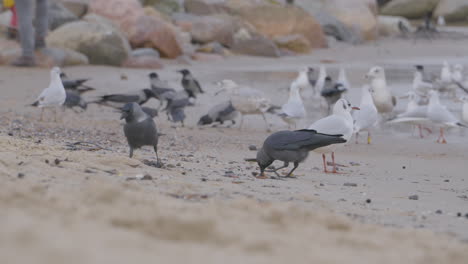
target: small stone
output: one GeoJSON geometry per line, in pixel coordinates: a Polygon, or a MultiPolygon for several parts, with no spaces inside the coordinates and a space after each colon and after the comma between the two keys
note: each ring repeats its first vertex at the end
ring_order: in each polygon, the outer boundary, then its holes
{"type": "Polygon", "coordinates": [[[147,174],[146,174],[140,179],[143,180],[152,180],[153,179],[151,175],[147,174]]]}
{"type": "Polygon", "coordinates": [[[13,133],[12,132],[8,132],[8,136],[13,136],[13,133]]]}
{"type": "Polygon", "coordinates": [[[460,213],[459,211],[457,214],[457,217],[461,217],[462,215],[461,211],[460,213]]]}
{"type": "Polygon", "coordinates": [[[319,186],[326,186],[322,183],[320,183],[319,186]]]}
{"type": "Polygon", "coordinates": [[[465,215],[465,219],[466,217],[468,220],[468,213],[466,213],[465,215]]]}
{"type": "Polygon", "coordinates": [[[418,200],[419,199],[418,195],[412,195],[408,197],[410,200],[418,200]]]}
{"type": "Polygon", "coordinates": [[[22,173],[18,173],[17,177],[21,179],[24,178],[25,175],[22,173]]]}
{"type": "Polygon", "coordinates": [[[439,209],[434,212],[437,214],[442,214],[443,213],[442,210],[439,209]]]}
{"type": "Polygon", "coordinates": [[[406,169],[406,166],[402,166],[402,169],[406,169]]]}
{"type": "Polygon", "coordinates": [[[183,172],[180,174],[185,175],[186,175],[186,172],[183,172]]]}
{"type": "Polygon", "coordinates": [[[202,183],[203,182],[206,182],[208,180],[205,178],[201,178],[202,183]]]}
{"type": "Polygon", "coordinates": [[[351,187],[357,187],[357,184],[355,183],[351,183],[347,182],[343,184],[344,186],[351,187]]]}
{"type": "Polygon", "coordinates": [[[47,158],[45,161],[46,164],[49,164],[49,160],[47,158]]]}
{"type": "Polygon", "coordinates": [[[256,151],[257,149],[258,148],[254,145],[250,145],[249,148],[250,151],[256,151]]]}
{"type": "Polygon", "coordinates": [[[366,203],[369,203],[367,204],[371,203],[371,199],[366,199],[366,203]]]}
{"type": "Polygon", "coordinates": [[[449,181],[451,180],[448,179],[444,180],[444,182],[451,182],[449,181]]]}
{"type": "Polygon", "coordinates": [[[253,170],[252,174],[255,178],[258,174],[258,172],[254,171],[253,170]]]}
{"type": "Polygon", "coordinates": [[[59,159],[55,159],[54,161],[55,165],[59,165],[61,161],[59,159]]]}

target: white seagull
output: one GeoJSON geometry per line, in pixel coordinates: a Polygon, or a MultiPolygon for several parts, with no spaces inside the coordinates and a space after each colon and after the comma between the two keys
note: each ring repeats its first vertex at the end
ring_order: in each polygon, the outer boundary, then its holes
{"type": "Polygon", "coordinates": [[[461,100],[463,102],[462,111],[462,118],[463,122],[468,123],[468,97],[462,97],[461,100]]]}
{"type": "Polygon", "coordinates": [[[453,82],[457,83],[462,83],[464,82],[463,71],[464,70],[463,65],[459,64],[455,64],[457,65],[454,65],[453,70],[451,74],[451,78],[453,82]]]}
{"type": "Polygon", "coordinates": [[[447,142],[444,135],[444,127],[468,127],[463,124],[444,106],[440,104],[439,96],[437,91],[433,90],[429,92],[430,98],[427,111],[427,118],[440,127],[440,133],[439,137],[436,142],[445,144],[447,142]]]}
{"type": "Polygon", "coordinates": [[[389,124],[396,123],[408,123],[417,126],[419,133],[420,138],[424,137],[422,130],[423,128],[430,133],[433,133],[430,129],[424,126],[432,122],[427,118],[427,113],[428,105],[418,105],[418,97],[414,92],[409,92],[407,96],[409,100],[405,112],[401,113],[394,119],[388,122],[389,124]]]}
{"type": "Polygon", "coordinates": [[[306,117],[306,111],[302,99],[300,95],[300,89],[298,84],[295,80],[290,87],[289,93],[289,97],[286,103],[282,106],[281,111],[278,115],[287,123],[288,123],[288,127],[294,124],[296,128],[296,120],[306,117]]]}
{"type": "Polygon", "coordinates": [[[356,139],[355,143],[358,144],[358,137],[360,131],[368,131],[367,143],[371,145],[371,135],[370,131],[373,126],[377,123],[378,119],[378,113],[377,109],[374,104],[371,93],[374,92],[370,86],[366,85],[362,87],[362,92],[360,106],[359,105],[360,110],[353,112],[354,124],[354,133],[356,133],[356,139]]]}
{"type": "Polygon", "coordinates": [[[371,88],[374,92],[372,94],[373,100],[376,107],[379,113],[387,113],[391,112],[396,104],[396,99],[391,93],[391,92],[387,86],[387,84],[384,70],[381,66],[372,67],[366,75],[366,78],[370,80],[370,84],[371,88]]]}
{"type": "MultiPolygon", "coordinates": [[[[324,118],[318,120],[308,127],[308,129],[313,129],[320,133],[331,134],[340,134],[348,143],[353,133],[353,118],[350,112],[353,109],[360,110],[356,107],[352,107],[350,103],[345,99],[339,99],[336,103],[333,109],[333,114],[324,118]]],[[[328,173],[325,154],[330,153],[332,158],[333,168],[333,173],[337,173],[334,154],[335,150],[342,144],[335,144],[313,150],[315,152],[322,154],[323,164],[325,173],[328,173]]]]}
{"type": "Polygon", "coordinates": [[[264,97],[263,93],[255,89],[248,87],[240,86],[231,80],[223,80],[217,83],[221,89],[216,93],[216,95],[225,90],[229,95],[229,97],[234,108],[240,113],[241,119],[239,129],[242,129],[243,123],[243,115],[261,115],[263,119],[268,130],[270,130],[270,125],[265,117],[265,113],[270,109],[271,105],[270,100],[264,97]]]}
{"type": "Polygon", "coordinates": [[[337,83],[339,83],[345,87],[347,89],[351,89],[351,86],[348,80],[345,69],[344,67],[340,67],[339,72],[338,79],[337,83]]]}
{"type": "Polygon", "coordinates": [[[313,71],[314,70],[309,67],[303,67],[298,73],[298,75],[294,81],[295,82],[296,82],[298,86],[301,90],[302,91],[305,98],[310,98],[316,94],[315,87],[310,83],[309,78],[309,73],[313,71]]]}
{"type": "Polygon", "coordinates": [[[59,67],[53,67],[50,72],[50,82],[49,87],[45,88],[37,98],[35,102],[31,106],[36,106],[42,109],[41,114],[40,120],[43,121],[43,116],[44,108],[54,108],[55,118],[55,122],[57,118],[56,108],[62,106],[66,99],[66,94],[60,75],[61,71],[59,67]]]}
{"type": "Polygon", "coordinates": [[[324,65],[321,65],[319,69],[319,73],[315,84],[314,89],[317,92],[319,92],[323,90],[325,84],[325,80],[327,76],[326,69],[324,65]]]}
{"type": "Polygon", "coordinates": [[[452,81],[452,77],[451,73],[450,66],[447,61],[444,61],[442,66],[441,71],[440,79],[443,85],[449,85],[452,81]]]}
{"type": "Polygon", "coordinates": [[[425,78],[424,67],[421,65],[416,65],[416,70],[414,73],[414,75],[412,87],[415,93],[419,95],[423,96],[427,95],[428,91],[432,89],[434,89],[434,87],[433,83],[429,80],[425,78]]]}

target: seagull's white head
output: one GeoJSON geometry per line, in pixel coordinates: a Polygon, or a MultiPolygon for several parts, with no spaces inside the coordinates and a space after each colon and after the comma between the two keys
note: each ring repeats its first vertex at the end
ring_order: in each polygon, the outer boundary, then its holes
{"type": "Polygon", "coordinates": [[[371,68],[365,76],[368,79],[385,79],[385,73],[383,68],[379,66],[375,66],[371,68]]]}
{"type": "Polygon", "coordinates": [[[58,67],[53,67],[51,70],[51,76],[60,76],[61,72],[60,68],[58,67]]]}
{"type": "Polygon", "coordinates": [[[347,100],[342,98],[343,99],[339,99],[335,104],[333,110],[333,114],[338,115],[350,114],[351,110],[361,110],[357,107],[353,107],[347,100]]]}
{"type": "Polygon", "coordinates": [[[217,95],[222,92],[234,93],[238,88],[238,85],[232,80],[226,79],[215,83],[219,88],[220,86],[220,90],[219,90],[214,94],[217,95]]]}

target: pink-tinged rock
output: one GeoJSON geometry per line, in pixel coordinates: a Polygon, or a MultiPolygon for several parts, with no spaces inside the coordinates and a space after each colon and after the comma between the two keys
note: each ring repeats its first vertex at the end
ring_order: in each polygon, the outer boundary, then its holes
{"type": "Polygon", "coordinates": [[[131,57],[130,57],[122,63],[122,67],[138,68],[159,69],[163,68],[163,66],[161,63],[160,59],[154,56],[133,56],[131,57]]]}
{"type": "Polygon", "coordinates": [[[114,22],[126,36],[133,48],[146,47],[151,47],[157,49],[163,57],[174,58],[180,56],[183,52],[183,43],[179,36],[176,27],[165,21],[162,17],[156,10],[151,12],[145,11],[138,0],[93,0],[90,4],[91,11],[107,18],[114,22]]]}
{"type": "Polygon", "coordinates": [[[202,53],[196,52],[198,53],[194,53],[191,57],[193,60],[200,61],[205,61],[209,62],[212,61],[216,61],[223,60],[224,58],[223,56],[216,54],[202,53]]]}

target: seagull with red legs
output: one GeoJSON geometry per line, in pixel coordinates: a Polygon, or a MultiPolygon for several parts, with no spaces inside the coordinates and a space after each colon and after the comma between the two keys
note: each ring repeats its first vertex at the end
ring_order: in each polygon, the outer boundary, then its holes
{"type": "MultiPolygon", "coordinates": [[[[339,134],[348,142],[353,134],[354,121],[351,112],[352,109],[359,110],[359,107],[354,107],[345,99],[341,99],[336,102],[334,106],[332,115],[326,117],[318,120],[311,125],[310,125],[308,129],[316,130],[319,133],[330,134],[334,135],[339,134]]],[[[325,173],[328,173],[326,159],[326,154],[331,153],[333,168],[332,173],[338,173],[336,167],[334,152],[338,148],[340,144],[318,148],[313,150],[314,152],[322,154],[323,164],[325,173]]]]}

